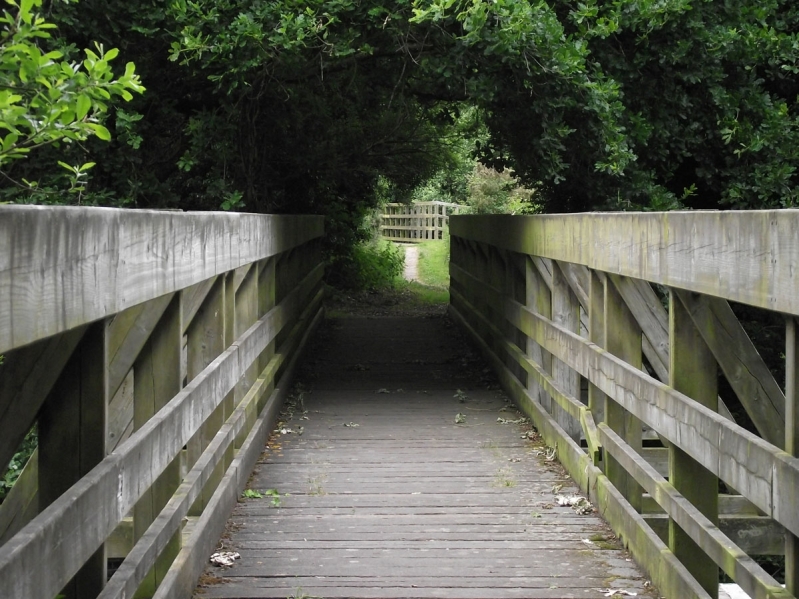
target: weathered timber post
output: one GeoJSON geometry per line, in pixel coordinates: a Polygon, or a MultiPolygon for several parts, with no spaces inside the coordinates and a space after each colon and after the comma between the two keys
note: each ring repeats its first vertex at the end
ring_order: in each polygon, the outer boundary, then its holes
{"type": "MultiPolygon", "coordinates": [[[[786,423],[785,431],[786,452],[799,458],[799,324],[796,317],[788,317],[787,325],[786,346],[786,423]]],[[[785,575],[786,589],[795,596],[799,596],[799,537],[786,531],[785,560],[785,575]]]]}
{"type": "MultiPolygon", "coordinates": [[[[238,338],[258,320],[258,299],[258,284],[259,270],[257,262],[245,268],[241,268],[236,271],[234,283],[235,300],[234,339],[238,338]]],[[[237,383],[234,401],[237,406],[258,377],[258,360],[247,369],[245,374],[237,383]]]]}
{"type": "MultiPolygon", "coordinates": [[[[258,311],[259,317],[262,317],[270,311],[276,304],[276,290],[275,277],[276,271],[275,267],[276,263],[276,258],[268,258],[260,262],[257,266],[260,269],[258,277],[258,311]]],[[[273,339],[262,353],[258,362],[258,373],[262,372],[267,366],[269,362],[275,353],[276,341],[273,339]]],[[[258,403],[258,412],[260,413],[264,406],[274,387],[274,383],[270,381],[269,386],[258,403]]]]}
{"type": "MultiPolygon", "coordinates": [[[[606,347],[605,329],[604,316],[605,318],[604,296],[605,276],[590,269],[589,274],[589,322],[588,326],[589,340],[601,347],[606,347]]],[[[607,399],[605,394],[593,384],[589,382],[588,393],[588,406],[593,415],[595,422],[604,421],[604,410],[607,399]]]]}
{"type": "MultiPolygon", "coordinates": [[[[532,259],[528,256],[525,263],[526,285],[526,306],[531,310],[547,318],[551,318],[551,292],[542,275],[532,259]]],[[[546,373],[552,373],[552,358],[550,353],[545,350],[533,338],[528,338],[527,345],[527,355],[541,366],[546,373]]],[[[535,391],[533,395],[547,412],[551,412],[552,401],[550,397],[531,376],[528,382],[528,389],[535,391]]]]}
{"type": "MultiPolygon", "coordinates": [[[[226,275],[220,275],[216,279],[187,330],[188,343],[187,348],[187,378],[189,382],[225,350],[225,330],[226,322],[225,297],[226,275]]],[[[188,443],[187,468],[191,469],[224,421],[224,401],[217,408],[188,443]]],[[[225,465],[223,460],[213,472],[202,493],[188,514],[195,517],[200,514],[222,477],[225,465]]]]}
{"type": "MultiPolygon", "coordinates": [[[[174,296],[138,357],[134,365],[134,430],[140,429],[181,390],[182,313],[183,293],[178,291],[174,296]]],[[[135,505],[133,516],[134,543],[140,539],[177,489],[181,479],[179,456],[169,465],[135,505]]],[[[181,535],[178,531],[170,540],[147,577],[140,586],[135,597],[152,597],[161,581],[180,550],[181,535]]]]}
{"type": "MultiPolygon", "coordinates": [[[[677,293],[671,290],[669,308],[670,366],[669,371],[669,385],[705,406],[717,411],[718,406],[717,383],[717,364],[715,359],[677,293]]],[[[669,482],[704,515],[714,523],[718,525],[718,478],[672,443],[669,449],[669,482]]],[[[718,567],[674,521],[669,519],[669,547],[708,593],[713,597],[718,597],[718,567]]]]}
{"type": "MultiPolygon", "coordinates": [[[[505,255],[506,266],[505,281],[505,292],[512,300],[524,304],[526,300],[526,274],[525,270],[526,256],[522,254],[507,251],[505,255]]],[[[518,329],[504,318],[509,335],[509,340],[523,352],[527,350],[527,337],[518,329]]],[[[528,378],[532,378],[525,369],[515,358],[508,356],[507,365],[525,388],[529,386],[528,378]]]]}
{"type": "MultiPolygon", "coordinates": [[[[39,507],[41,512],[105,458],[108,396],[108,371],[106,321],[102,320],[91,324],[68,361],[59,379],[42,406],[39,419],[39,507]]],[[[79,599],[98,596],[106,582],[106,566],[105,549],[102,545],[61,592],[66,599],[79,599]]],[[[34,570],[41,570],[41,575],[32,571],[31,576],[46,576],[48,568],[57,568],[58,564],[30,564],[34,570]]],[[[94,523],[87,521],[84,526],[91,527],[94,523]]],[[[53,538],[53,543],[61,542],[53,538]]]]}
{"type": "MultiPolygon", "coordinates": [[[[604,338],[607,351],[638,369],[642,369],[642,332],[637,322],[611,280],[606,278],[604,289],[604,338]]],[[[609,427],[622,437],[629,446],[640,453],[642,448],[642,425],[641,421],[611,399],[606,397],[604,418],[609,427]]],[[[612,456],[605,454],[605,472],[610,480],[622,493],[630,504],[640,513],[642,506],[642,488],[612,456]]]]}
{"type": "MultiPolygon", "coordinates": [[[[564,328],[579,334],[580,320],[579,312],[580,308],[579,303],[567,280],[560,266],[556,261],[552,261],[552,321],[564,328]]],[[[580,378],[578,373],[561,360],[552,358],[552,375],[556,385],[565,393],[579,400],[580,396],[580,378]]],[[[552,404],[552,413],[558,423],[570,437],[579,443],[582,430],[580,422],[573,418],[557,404],[552,404]]]]}

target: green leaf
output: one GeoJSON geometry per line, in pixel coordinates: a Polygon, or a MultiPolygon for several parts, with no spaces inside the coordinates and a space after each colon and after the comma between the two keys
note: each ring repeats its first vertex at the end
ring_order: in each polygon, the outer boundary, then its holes
{"type": "Polygon", "coordinates": [[[87,123],[87,127],[93,131],[98,138],[104,141],[111,141],[111,135],[108,129],[102,125],[91,123],[87,123]]]}
{"type": "Polygon", "coordinates": [[[77,107],[76,116],[77,120],[81,121],[85,118],[92,106],[91,100],[88,95],[83,94],[78,97],[77,102],[77,107]]]}

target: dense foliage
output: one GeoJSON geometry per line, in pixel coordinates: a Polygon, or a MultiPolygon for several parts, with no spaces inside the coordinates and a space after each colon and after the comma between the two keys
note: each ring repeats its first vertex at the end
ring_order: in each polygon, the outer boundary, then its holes
{"type": "MultiPolygon", "coordinates": [[[[77,65],[79,48],[94,48],[94,42],[119,49],[120,60],[134,62],[148,91],[124,106],[115,102],[107,126],[114,138],[110,144],[93,139],[38,151],[37,155],[1,168],[14,180],[38,180],[42,189],[59,189],[57,161],[80,165],[96,162],[81,201],[101,204],[285,212],[320,212],[344,220],[339,229],[347,231],[374,202],[379,176],[391,182],[398,197],[407,198],[415,186],[452,165],[464,137],[487,168],[510,168],[550,211],[595,208],[753,207],[792,206],[797,201],[799,7],[786,0],[614,0],[538,0],[404,0],[389,3],[376,0],[129,0],[52,0],[40,8],[58,27],[52,39],[39,39],[35,58],[77,65]]],[[[68,108],[77,116],[105,107],[99,91],[77,96],[68,108]]],[[[99,51],[84,64],[87,75],[100,63],[106,82],[124,82],[130,71],[112,80],[99,51]]],[[[53,195],[35,195],[9,187],[3,194],[14,201],[54,201],[53,195]]],[[[74,118],[105,138],[100,120],[74,118]]],[[[11,57],[4,45],[1,60],[11,57]]]]}

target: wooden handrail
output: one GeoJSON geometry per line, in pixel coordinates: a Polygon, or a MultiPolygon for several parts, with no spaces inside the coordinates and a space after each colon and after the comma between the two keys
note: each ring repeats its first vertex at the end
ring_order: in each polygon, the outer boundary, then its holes
{"type": "Polygon", "coordinates": [[[184,581],[195,579],[203,565],[208,538],[218,538],[220,524],[246,481],[239,472],[253,465],[288,388],[295,360],[322,314],[322,218],[92,209],[0,207],[0,295],[14,300],[0,308],[4,360],[0,368],[0,461],[7,460],[17,443],[34,422],[39,424],[39,447],[24,488],[39,499],[41,513],[19,530],[31,513],[24,500],[0,505],[0,522],[12,523],[16,532],[0,546],[0,597],[51,599],[61,591],[68,597],[115,597],[159,593],[165,596],[190,596],[184,581]],[[134,542],[125,552],[130,556],[106,589],[103,544],[132,514],[134,542]],[[187,545],[181,546],[181,527],[186,517],[198,521],[187,545]],[[112,421],[117,430],[112,439],[105,430],[112,421]],[[127,392],[122,379],[133,381],[127,392]]]}
{"type": "MultiPolygon", "coordinates": [[[[451,313],[473,336],[494,365],[505,388],[527,412],[562,461],[667,596],[709,597],[717,591],[719,567],[753,597],[796,597],[799,463],[796,453],[796,388],[783,393],[732,313],[728,300],[786,313],[790,331],[799,307],[799,210],[784,211],[550,215],[529,217],[461,216],[451,218],[451,313]],[[719,527],[719,503],[717,479],[772,520],[756,533],[784,535],[789,588],[782,588],[746,554],[747,548],[779,547],[779,543],[751,543],[746,534],[730,540],[719,527]],[[716,369],[723,371],[762,435],[752,434],[714,410],[716,369]],[[642,445],[642,433],[656,433],[669,457],[669,482],[645,459],[657,455],[642,445]],[[669,534],[662,541],[649,525],[646,512],[654,503],[670,517],[669,534]],[[649,285],[655,283],[670,293],[668,320],[661,316],[662,302],[649,285]],[[572,376],[585,378],[589,393],[581,393],[572,376]],[[645,352],[652,364],[652,376],[642,366],[645,352]]],[[[786,365],[790,387],[799,363],[789,347],[786,365]]],[[[761,526],[762,516],[748,516],[751,528],[761,526]]]]}

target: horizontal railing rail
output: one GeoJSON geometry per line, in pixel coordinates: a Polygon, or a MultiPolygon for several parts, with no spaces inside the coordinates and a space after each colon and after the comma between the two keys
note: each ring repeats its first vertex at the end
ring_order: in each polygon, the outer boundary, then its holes
{"type": "Polygon", "coordinates": [[[752,597],[795,597],[798,590],[799,482],[796,318],[799,314],[799,211],[552,215],[531,217],[461,216],[451,219],[451,312],[473,336],[495,366],[505,387],[528,413],[559,458],[668,597],[717,597],[720,569],[752,597]],[[785,388],[778,384],[734,314],[730,301],[780,313],[786,318],[785,388]],[[718,396],[718,373],[722,372],[759,434],[737,425],[718,396]],[[777,583],[752,556],[785,555],[786,588],[777,583]]]}
{"type": "Polygon", "coordinates": [[[255,215],[0,206],[0,354],[0,461],[5,467],[31,426],[38,431],[38,447],[0,509],[0,596],[17,598],[88,597],[189,597],[257,458],[285,395],[300,350],[323,314],[322,218],[255,215]],[[109,581],[107,570],[110,556],[119,562],[109,581]]]}

